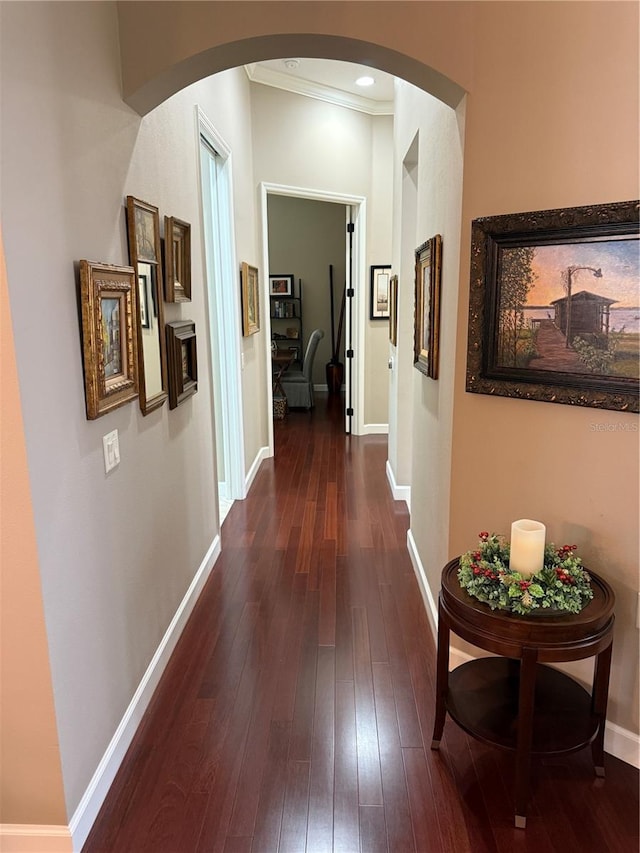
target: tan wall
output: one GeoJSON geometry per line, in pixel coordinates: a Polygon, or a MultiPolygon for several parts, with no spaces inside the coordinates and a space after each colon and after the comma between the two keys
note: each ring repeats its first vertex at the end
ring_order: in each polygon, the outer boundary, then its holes
{"type": "Polygon", "coordinates": [[[2,240],[0,236],[0,388],[1,392],[0,453],[0,747],[1,764],[0,783],[0,824],[66,824],[66,818],[46,632],[44,618],[20,399],[15,359],[2,240]]]}
{"type": "MultiPolygon", "coordinates": [[[[463,218],[451,499],[450,556],[474,546],[480,529],[509,533],[511,520],[525,516],[546,522],[550,541],[578,544],[584,562],[611,582],[617,595],[616,620],[609,719],[638,733],[638,634],[635,626],[638,583],[638,415],[469,394],[464,391],[465,381],[470,221],[480,216],[638,198],[638,5],[626,3],[479,3],[476,12],[475,74],[472,94],[468,99],[465,145],[463,218]],[[594,430],[592,424],[621,424],[612,432],[594,430]]],[[[434,566],[431,576],[434,589],[438,578],[434,566]]],[[[586,666],[581,669],[584,679],[591,677],[586,666]]]]}
{"type": "MultiPolygon", "coordinates": [[[[193,120],[187,101],[179,97],[145,125],[120,101],[118,41],[111,3],[3,4],[3,220],[17,360],[68,814],[76,805],[214,529],[209,512],[215,498],[210,408],[205,388],[192,400],[193,419],[180,412],[143,419],[132,404],[92,425],[85,420],[73,261],[81,257],[117,261],[127,257],[121,201],[132,190],[198,223],[196,195],[183,196],[185,174],[193,177],[194,147],[183,147],[193,120]],[[102,474],[101,434],[118,426],[125,460],[115,477],[102,474]],[[150,476],[156,489],[154,502],[146,502],[140,490],[150,476]],[[156,152],[157,135],[183,141],[156,152]]],[[[637,733],[638,646],[635,625],[638,553],[638,449],[636,416],[470,395],[464,393],[470,220],[476,216],[638,197],[638,6],[630,3],[289,3],[159,3],[124,3],[120,10],[125,92],[137,91],[140,110],[181,85],[169,70],[195,51],[245,38],[243,43],[200,58],[203,74],[213,58],[223,67],[270,54],[299,55],[304,45],[321,45],[324,56],[370,60],[417,83],[443,83],[415,61],[435,68],[468,90],[463,192],[463,217],[453,417],[450,515],[449,554],[468,548],[480,528],[501,530],[523,513],[546,520],[552,539],[578,543],[586,561],[613,582],[618,598],[610,719],[637,733]],[[592,423],[622,424],[613,432],[595,432],[592,423]],[[254,40],[274,32],[271,44],[254,40]]],[[[257,259],[255,197],[247,151],[251,124],[236,106],[247,98],[238,75],[230,88],[215,82],[206,109],[234,149],[234,174],[243,191],[237,193],[239,260],[257,259]]],[[[265,382],[257,350],[247,378],[252,393],[265,382]]],[[[53,768],[47,815],[57,821],[59,796],[53,768]]],[[[12,472],[8,487],[27,496],[25,467],[12,472]]],[[[28,516],[18,520],[12,537],[34,542],[28,516]]],[[[441,97],[458,104],[460,88],[440,86],[441,97]]],[[[439,567],[422,554],[435,593],[439,567]]],[[[203,303],[193,302],[196,321],[204,323],[203,303]]],[[[199,62],[177,70],[195,74],[199,62]]],[[[414,518],[430,508],[415,506],[414,518]]]]}
{"type": "MultiPolygon", "coordinates": [[[[625,2],[371,3],[287,3],[253,3],[221,8],[213,4],[159,4],[155,24],[159,30],[179,20],[183,38],[152,55],[138,49],[146,4],[120,4],[124,90],[140,110],[148,109],[167,86],[178,85],[180,77],[221,62],[238,61],[299,53],[308,44],[325,52],[316,55],[361,59],[368,49],[372,62],[419,85],[415,64],[409,61],[401,71],[387,51],[390,47],[437,70],[469,92],[464,159],[463,212],[452,450],[449,553],[456,553],[471,545],[479,528],[503,530],[512,518],[525,514],[544,516],[553,539],[576,539],[587,561],[603,567],[619,593],[618,626],[612,686],[612,719],[637,732],[637,701],[628,704],[630,684],[637,700],[637,636],[635,627],[638,545],[637,541],[638,445],[633,432],[597,433],[589,425],[600,418],[636,425],[635,416],[467,395],[464,389],[470,220],[475,216],[591,203],[638,197],[638,6],[625,2]],[[214,35],[203,25],[218,13],[214,35]],[[281,38],[298,30],[311,35],[289,40],[281,38]],[[210,53],[209,47],[229,42],[234,46],[210,53]],[[179,65],[175,80],[170,82],[170,68],[179,65]],[[195,50],[201,52],[192,64],[186,59],[195,50]]],[[[432,589],[437,590],[439,567],[425,557],[432,589]]],[[[455,106],[462,92],[444,94],[431,85],[430,91],[455,106]]]]}
{"type": "Polygon", "coordinates": [[[473,54],[471,47],[474,3],[462,2],[415,2],[400,0],[381,2],[283,2],[174,2],[126,0],[118,3],[124,99],[143,115],[185,85],[218,71],[259,60],[296,56],[324,57],[378,66],[421,87],[455,107],[472,81],[473,54]]]}

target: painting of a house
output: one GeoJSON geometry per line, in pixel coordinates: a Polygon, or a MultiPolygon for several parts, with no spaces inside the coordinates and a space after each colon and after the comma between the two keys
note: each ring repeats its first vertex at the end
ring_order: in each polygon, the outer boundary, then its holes
{"type": "Polygon", "coordinates": [[[575,335],[588,336],[594,336],[594,341],[602,336],[607,337],[609,333],[610,323],[610,308],[617,300],[611,299],[586,291],[580,291],[569,298],[565,297],[554,300],[550,303],[555,309],[554,321],[557,328],[571,341],[575,335]]]}

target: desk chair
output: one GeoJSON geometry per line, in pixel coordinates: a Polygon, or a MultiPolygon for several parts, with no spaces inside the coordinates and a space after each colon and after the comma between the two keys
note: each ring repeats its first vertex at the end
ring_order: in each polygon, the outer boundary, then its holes
{"type": "Polygon", "coordinates": [[[316,328],[310,335],[301,370],[294,370],[290,369],[281,376],[280,383],[286,396],[289,407],[301,407],[308,410],[314,406],[313,386],[312,379],[313,364],[319,342],[324,336],[324,331],[316,328]]]}

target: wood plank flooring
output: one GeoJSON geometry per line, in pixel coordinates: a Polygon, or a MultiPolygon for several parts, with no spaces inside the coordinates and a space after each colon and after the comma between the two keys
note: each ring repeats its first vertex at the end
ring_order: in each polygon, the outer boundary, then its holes
{"type": "Polygon", "coordinates": [[[429,750],[433,724],[435,647],[405,544],[409,519],[404,503],[392,501],[385,475],[386,437],[346,437],[337,398],[320,398],[313,413],[291,412],[285,421],[275,423],[276,457],[263,463],[247,500],[234,504],[222,527],[222,554],[194,610],[82,853],[334,853],[441,853],[510,853],[514,851],[573,853],[635,853],[638,849],[638,771],[608,755],[605,780],[595,778],[588,751],[533,763],[531,803],[526,831],[513,829],[513,755],[477,743],[448,719],[440,752],[429,750]]]}

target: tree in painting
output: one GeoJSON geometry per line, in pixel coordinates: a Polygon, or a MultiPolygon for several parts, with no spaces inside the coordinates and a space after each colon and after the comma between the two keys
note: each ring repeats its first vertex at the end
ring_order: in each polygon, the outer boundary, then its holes
{"type": "Polygon", "coordinates": [[[503,366],[522,366],[521,361],[524,351],[523,343],[532,333],[531,329],[526,329],[523,309],[527,301],[527,296],[537,276],[532,267],[535,251],[534,247],[517,247],[503,250],[501,254],[499,276],[500,288],[498,326],[498,363],[503,366]]]}

